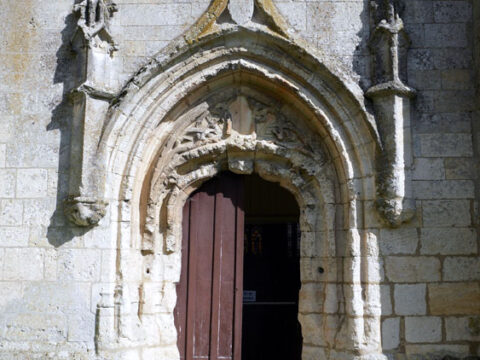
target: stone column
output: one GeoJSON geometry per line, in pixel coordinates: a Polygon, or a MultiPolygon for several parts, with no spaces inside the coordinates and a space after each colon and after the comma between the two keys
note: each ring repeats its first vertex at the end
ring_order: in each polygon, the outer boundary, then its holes
{"type": "Polygon", "coordinates": [[[400,76],[406,72],[406,55],[409,43],[409,38],[405,32],[403,24],[393,0],[384,0],[374,8],[375,14],[381,18],[374,30],[370,42],[370,47],[374,61],[373,86],[366,92],[366,96],[372,99],[378,127],[383,147],[377,166],[378,175],[377,182],[377,208],[391,226],[396,226],[411,219],[415,212],[415,203],[413,198],[411,182],[411,170],[413,161],[410,119],[410,106],[411,100],[415,95],[415,90],[404,84],[400,76]]]}
{"type": "Polygon", "coordinates": [[[72,40],[72,47],[77,56],[76,71],[77,84],[71,94],[73,105],[72,134],[70,160],[69,195],[65,202],[65,214],[71,222],[79,226],[95,226],[105,214],[106,202],[99,198],[98,180],[103,174],[97,163],[95,153],[102,132],[103,122],[111,100],[114,96],[111,83],[113,77],[109,72],[112,68],[113,54],[117,49],[108,29],[108,21],[116,10],[115,5],[108,0],[84,0],[74,6],[74,11],[79,14],[78,27],[72,40]]]}

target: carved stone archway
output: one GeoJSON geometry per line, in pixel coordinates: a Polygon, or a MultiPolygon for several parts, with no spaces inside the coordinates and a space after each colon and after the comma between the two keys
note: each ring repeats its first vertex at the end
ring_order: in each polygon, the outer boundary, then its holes
{"type": "MultiPolygon", "coordinates": [[[[375,209],[375,201],[385,200],[389,223],[403,222],[402,208],[406,192],[393,180],[405,178],[402,166],[386,170],[386,199],[378,199],[376,162],[385,150],[374,117],[366,110],[363,91],[337,68],[290,36],[268,0],[256,0],[253,7],[237,10],[225,0],[214,1],[205,15],[182,37],[151,59],[117,95],[88,86],[81,87],[82,99],[78,100],[79,115],[91,126],[82,138],[82,168],[74,174],[67,210],[72,220],[80,225],[96,225],[106,211],[110,224],[109,233],[116,256],[106,276],[97,310],[97,351],[106,358],[119,359],[161,358],[169,360],[178,358],[173,312],[176,300],[175,285],[180,276],[181,210],[187,197],[205,181],[222,171],[231,171],[242,174],[257,173],[266,180],[278,182],[294,194],[301,210],[302,250],[301,270],[300,317],[304,339],[303,359],[383,359],[380,341],[380,265],[375,234],[370,229],[382,222],[375,209]],[[225,22],[215,22],[227,11],[240,11],[225,22]],[[81,109],[96,109],[89,114],[81,109]]],[[[381,98],[389,98],[391,89],[382,89],[381,98]]]]}

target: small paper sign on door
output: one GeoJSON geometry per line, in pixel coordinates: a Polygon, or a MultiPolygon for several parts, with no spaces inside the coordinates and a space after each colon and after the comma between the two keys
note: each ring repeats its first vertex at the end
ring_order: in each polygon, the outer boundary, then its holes
{"type": "Polygon", "coordinates": [[[256,291],[252,290],[244,290],[243,293],[243,301],[244,303],[251,302],[256,302],[256,291]]]}

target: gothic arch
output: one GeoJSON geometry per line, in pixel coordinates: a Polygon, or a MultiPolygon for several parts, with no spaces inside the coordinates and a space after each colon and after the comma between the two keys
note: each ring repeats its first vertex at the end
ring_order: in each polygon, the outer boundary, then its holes
{"type": "Polygon", "coordinates": [[[156,355],[174,360],[177,356],[173,311],[175,304],[175,283],[180,276],[181,210],[187,197],[206,180],[225,170],[246,174],[255,172],[267,180],[278,182],[294,194],[301,209],[302,245],[302,281],[300,318],[304,335],[304,360],[314,356],[327,359],[381,358],[380,331],[379,273],[375,237],[368,230],[370,219],[375,217],[373,202],[375,198],[374,174],[376,153],[381,150],[376,127],[362,102],[361,90],[295,43],[265,31],[237,28],[204,37],[194,44],[178,48],[172,47],[159,54],[145,67],[141,69],[111,106],[95,156],[98,166],[92,181],[97,197],[108,201],[110,210],[112,247],[117,249],[117,258],[111,275],[112,283],[105,285],[98,308],[97,349],[107,357],[134,359],[156,355]],[[317,271],[319,265],[326,269],[323,275],[317,271]]]}

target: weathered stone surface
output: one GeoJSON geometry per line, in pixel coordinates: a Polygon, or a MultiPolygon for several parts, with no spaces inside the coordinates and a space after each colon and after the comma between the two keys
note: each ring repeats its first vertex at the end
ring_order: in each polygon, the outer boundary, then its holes
{"type": "Polygon", "coordinates": [[[439,259],[432,257],[416,256],[418,257],[392,256],[388,256],[385,261],[386,275],[389,280],[395,282],[422,282],[439,281],[441,277],[440,270],[440,263],[439,259]]]}
{"type": "Polygon", "coordinates": [[[425,228],[421,230],[420,253],[426,255],[431,255],[435,254],[442,255],[450,255],[477,254],[477,234],[475,230],[470,228],[449,228],[445,229],[425,228]]]}
{"type": "Polygon", "coordinates": [[[410,343],[431,343],[440,342],[442,338],[442,323],[440,317],[405,317],[405,329],[406,341],[410,343]]]}
{"type": "Polygon", "coordinates": [[[429,284],[428,287],[428,292],[429,310],[432,315],[460,315],[471,314],[476,315],[480,314],[480,284],[473,282],[471,283],[459,283],[429,284]]]}
{"type": "Polygon", "coordinates": [[[396,315],[425,315],[427,310],[426,301],[426,284],[415,284],[413,285],[395,285],[394,292],[394,309],[396,315]]]}
{"type": "Polygon", "coordinates": [[[382,345],[383,349],[388,350],[394,349],[398,347],[400,343],[400,318],[391,318],[385,319],[382,323],[382,345]]]}
{"type": "Polygon", "coordinates": [[[445,319],[446,339],[449,341],[480,341],[480,317],[476,316],[471,316],[469,317],[448,317],[445,319]]]}
{"type": "Polygon", "coordinates": [[[480,258],[476,257],[448,257],[444,259],[443,270],[443,276],[444,280],[449,281],[461,281],[476,280],[480,280],[480,258]]]}
{"type": "MultiPolygon", "coordinates": [[[[118,12],[112,16],[113,4],[108,0],[18,1],[4,1],[0,13],[0,268],[0,351],[2,360],[33,359],[131,360],[156,358],[168,360],[178,358],[172,314],[176,300],[175,285],[180,273],[177,228],[164,237],[162,203],[171,194],[179,197],[170,201],[168,210],[182,206],[182,191],[190,191],[196,184],[174,193],[178,184],[201,182],[223,168],[245,173],[253,171],[290,188],[298,197],[303,216],[302,285],[300,309],[304,336],[303,359],[328,360],[424,360],[457,359],[479,356],[478,320],[480,305],[478,246],[478,106],[476,70],[480,64],[478,32],[480,7],[476,0],[343,1],[331,0],[255,0],[228,4],[226,0],[116,0],[118,12]],[[390,114],[410,113],[411,123],[387,133],[404,134],[391,140],[407,145],[411,125],[413,156],[409,146],[400,147],[393,173],[411,173],[417,211],[411,221],[393,230],[376,211],[378,178],[377,157],[381,149],[390,147],[388,136],[378,133],[378,115],[364,109],[373,107],[363,92],[378,83],[368,44],[376,26],[394,24],[401,17],[410,40],[410,51],[398,46],[399,79],[418,90],[411,109],[394,108],[386,100],[390,114]],[[202,123],[203,139],[176,159],[176,168],[151,160],[158,157],[171,164],[157,146],[169,137],[179,141],[185,133],[172,127],[192,128],[178,116],[204,98],[204,92],[221,93],[256,88],[255,98],[268,107],[255,110],[260,121],[282,113],[291,124],[252,135],[251,122],[233,126],[248,138],[234,134],[227,137],[202,123]],[[78,198],[86,188],[108,196],[89,196],[75,205],[81,214],[72,218],[85,227],[73,227],[65,217],[63,201],[68,194],[78,198]],[[84,96],[94,96],[85,103],[86,123],[76,123],[78,113],[72,114],[68,92],[77,86],[84,96]],[[139,319],[139,286],[152,283],[150,304],[146,301],[144,319],[139,319]],[[144,181],[156,168],[173,177],[158,178],[158,187],[152,191],[144,181]],[[162,219],[152,220],[152,236],[148,243],[141,227],[157,214],[162,219]],[[212,4],[220,6],[208,14],[207,24],[194,24],[212,4]],[[198,31],[186,48],[184,33],[192,25],[198,31]],[[70,170],[81,170],[73,176],[80,194],[69,188],[70,170]],[[78,17],[84,32],[82,43],[74,36],[78,17]],[[104,181],[100,187],[92,186],[93,173],[104,181]],[[145,203],[160,203],[146,216],[145,203]],[[85,135],[82,154],[74,141],[85,135]],[[84,167],[76,167],[81,159],[88,159],[84,167]],[[319,135],[312,143],[306,134],[319,135]],[[88,49],[90,56],[86,62],[82,54],[88,49]],[[388,8],[402,2],[403,8],[388,8]],[[96,206],[105,200],[111,206],[96,206]]],[[[388,183],[392,194],[402,195],[402,181],[388,183]]],[[[403,204],[394,195],[389,205],[394,215],[403,204]]],[[[394,54],[388,46],[374,55],[394,54]]],[[[176,213],[169,213],[167,219],[174,225],[176,213]]],[[[386,66],[384,74],[394,73],[386,66]]]]}

